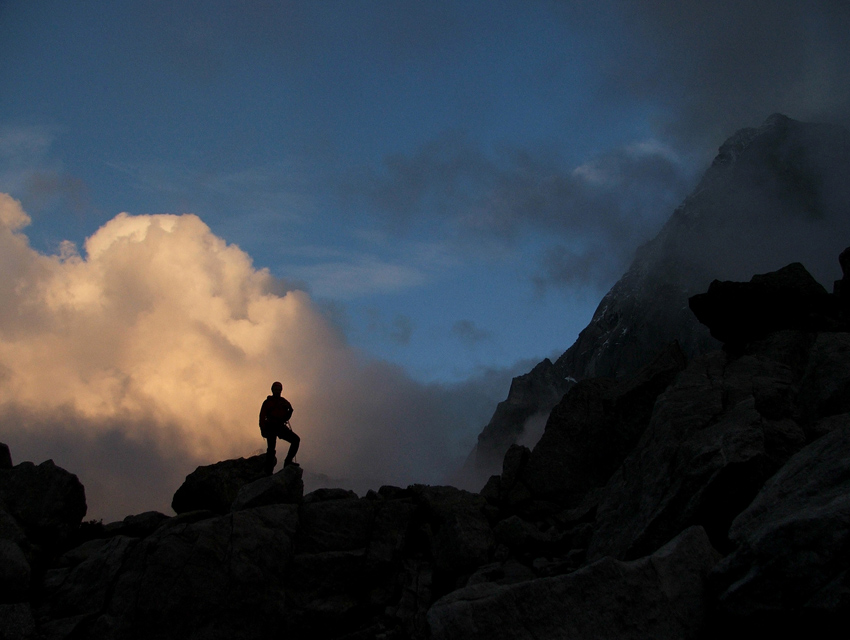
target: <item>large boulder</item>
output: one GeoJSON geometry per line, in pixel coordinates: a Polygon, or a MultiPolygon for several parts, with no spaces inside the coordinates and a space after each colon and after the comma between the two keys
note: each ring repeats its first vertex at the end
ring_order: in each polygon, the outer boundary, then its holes
{"type": "Polygon", "coordinates": [[[829,326],[828,316],[835,306],[835,300],[808,272],[801,263],[793,263],[777,271],[753,276],[749,282],[713,281],[706,292],[689,298],[689,305],[699,321],[708,327],[712,336],[736,350],[754,340],[776,331],[785,330],[822,330],[829,326]]]}
{"type": "Polygon", "coordinates": [[[728,551],[727,531],[733,519],[750,503],[763,484],[788,458],[805,444],[805,432],[788,414],[794,407],[778,407],[772,399],[794,387],[795,380],[791,367],[773,360],[749,355],[734,359],[720,350],[694,360],[658,399],[650,424],[635,447],[607,483],[598,508],[595,529],[588,553],[591,560],[609,555],[624,559],[646,555],[690,525],[703,525],[716,548],[728,551]]]}
{"type": "Polygon", "coordinates": [[[779,632],[784,636],[832,637],[832,631],[839,627],[844,634],[850,619],[850,414],[844,414],[842,425],[798,452],[766,483],[750,506],[735,519],[730,530],[730,538],[739,546],[717,566],[715,580],[719,593],[718,614],[723,628],[757,630],[761,633],[779,632]]]}
{"type": "Polygon", "coordinates": [[[427,614],[433,640],[449,640],[457,638],[491,640],[556,639],[636,638],[678,639],[697,638],[706,616],[707,598],[705,587],[706,577],[719,558],[702,529],[695,527],[687,530],[651,556],[630,562],[605,558],[570,574],[507,585],[480,583],[454,591],[437,601],[427,614]]]}
{"type": "Polygon", "coordinates": [[[227,460],[210,465],[197,467],[186,479],[173,496],[172,508],[177,514],[198,510],[208,510],[221,514],[227,513],[243,486],[267,476],[265,465],[265,454],[246,458],[227,460]]]}
{"type": "Polygon", "coordinates": [[[0,470],[0,503],[5,503],[5,508],[23,528],[28,538],[46,549],[55,550],[63,548],[74,537],[87,510],[85,491],[77,476],[55,465],[51,459],[37,465],[27,461],[10,468],[0,470]]]}

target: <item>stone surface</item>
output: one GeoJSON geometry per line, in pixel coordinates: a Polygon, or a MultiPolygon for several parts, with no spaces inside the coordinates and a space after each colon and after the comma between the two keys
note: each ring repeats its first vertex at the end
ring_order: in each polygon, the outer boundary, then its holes
{"type": "Polygon", "coordinates": [[[767,417],[759,413],[759,397],[775,387],[786,388],[793,384],[793,374],[788,367],[775,361],[746,356],[733,360],[720,351],[695,359],[658,400],[650,424],[635,447],[606,485],[597,513],[595,530],[588,553],[591,559],[609,555],[626,559],[649,554],[686,527],[697,524],[704,525],[716,548],[728,550],[727,530],[731,522],[750,502],[766,480],[795,452],[805,444],[805,434],[792,418],[767,417]]]}
{"type": "Polygon", "coordinates": [[[300,523],[297,540],[297,549],[299,553],[316,553],[336,551],[348,551],[365,548],[369,541],[375,515],[375,506],[370,500],[355,498],[306,503],[301,506],[299,511],[300,523]]]}
{"type": "Polygon", "coordinates": [[[283,583],[293,556],[293,538],[298,525],[297,507],[293,505],[277,505],[245,510],[189,523],[169,523],[142,540],[119,536],[111,539],[101,550],[54,580],[45,601],[44,610],[54,628],[70,630],[79,637],[126,639],[173,638],[265,638],[286,629],[287,621],[283,583]]]}
{"type": "Polygon", "coordinates": [[[622,562],[606,558],[567,575],[533,580],[502,586],[491,583],[480,583],[454,591],[436,602],[427,613],[433,639],[494,640],[608,638],[697,638],[706,614],[705,578],[719,558],[702,529],[696,527],[687,530],[652,556],[631,562],[622,562]]]}
{"type": "Polygon", "coordinates": [[[720,593],[718,609],[723,628],[749,628],[825,638],[839,624],[844,632],[850,616],[850,418],[845,416],[844,424],[798,452],[766,483],[750,506],[735,519],[730,530],[730,538],[739,546],[717,568],[714,580],[720,593]]]}
{"type": "Polygon", "coordinates": [[[228,513],[241,487],[267,476],[265,472],[265,454],[255,456],[223,461],[210,465],[198,467],[189,475],[173,496],[172,507],[177,514],[199,510],[208,510],[221,514],[228,513]]]}
{"type": "Polygon", "coordinates": [[[657,397],[686,365],[685,355],[677,344],[673,343],[663,350],[646,366],[635,375],[619,381],[603,378],[579,382],[552,411],[544,433],[518,475],[534,496],[571,505],[577,504],[590,489],[603,486],[634,446],[648,424],[657,397]]]}
{"type": "Polygon", "coordinates": [[[35,637],[35,621],[29,603],[15,603],[13,604],[0,604],[0,640],[29,640],[35,637]]]}
{"type": "Polygon", "coordinates": [[[10,540],[0,539],[0,602],[5,603],[23,602],[29,600],[30,577],[31,573],[30,566],[23,552],[17,544],[10,540]]]}
{"type": "Polygon", "coordinates": [[[244,485],[239,490],[230,508],[235,511],[250,508],[275,504],[288,504],[299,503],[302,499],[304,489],[301,466],[291,465],[272,475],[264,477],[244,485]]]}
{"type": "Polygon", "coordinates": [[[50,549],[61,549],[73,538],[87,510],[84,488],[76,476],[55,465],[51,459],[38,465],[28,462],[23,462],[9,469],[0,469],[0,501],[22,527],[31,541],[50,549]]]}

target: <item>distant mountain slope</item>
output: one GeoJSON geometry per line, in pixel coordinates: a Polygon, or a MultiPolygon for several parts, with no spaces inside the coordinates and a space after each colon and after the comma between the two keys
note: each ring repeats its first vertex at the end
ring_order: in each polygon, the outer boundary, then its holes
{"type": "Polygon", "coordinates": [[[674,338],[689,357],[719,346],[688,309],[688,296],[705,291],[712,280],[746,280],[753,274],[771,271],[798,260],[819,280],[828,285],[841,274],[834,258],[850,241],[850,132],[839,126],[799,122],[775,113],[761,127],[741,129],[726,141],[694,191],[678,207],[656,237],[639,248],[631,267],[603,298],[592,319],[575,342],[553,365],[546,360],[529,373],[516,379],[506,400],[500,403],[466,463],[466,473],[480,479],[499,470],[506,449],[521,437],[528,417],[548,413],[569,386],[569,378],[616,377],[632,374],[674,338]]]}

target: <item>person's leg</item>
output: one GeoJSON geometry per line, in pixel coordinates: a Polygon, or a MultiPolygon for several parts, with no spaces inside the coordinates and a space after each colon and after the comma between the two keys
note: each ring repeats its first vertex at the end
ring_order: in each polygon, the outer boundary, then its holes
{"type": "Polygon", "coordinates": [[[273,435],[266,438],[267,440],[267,448],[265,464],[265,470],[268,475],[271,475],[277,462],[276,457],[276,436],[273,435]]]}
{"type": "Polygon", "coordinates": [[[290,447],[284,462],[284,467],[293,462],[296,455],[300,444],[300,437],[288,428],[284,426],[279,429],[278,437],[290,443],[290,447]]]}

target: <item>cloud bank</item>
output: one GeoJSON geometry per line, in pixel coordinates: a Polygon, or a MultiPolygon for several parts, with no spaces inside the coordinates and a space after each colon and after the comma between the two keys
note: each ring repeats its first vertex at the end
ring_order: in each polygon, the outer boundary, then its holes
{"type": "Polygon", "coordinates": [[[393,366],[366,358],[351,347],[305,292],[288,288],[264,269],[255,269],[248,254],[218,237],[195,215],[117,215],[86,240],[82,253],[66,241],[58,255],[44,255],[32,249],[23,231],[30,219],[15,199],[0,193],[0,439],[10,444],[15,461],[45,458],[45,452],[80,476],[89,492],[90,516],[113,518],[151,508],[166,510],[173,490],[196,465],[254,453],[263,447],[256,416],[273,380],[280,380],[295,409],[292,424],[304,441],[298,459],[306,469],[333,477],[398,483],[438,481],[467,450],[509,378],[495,373],[461,387],[422,386],[393,366]]]}

